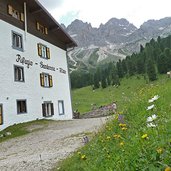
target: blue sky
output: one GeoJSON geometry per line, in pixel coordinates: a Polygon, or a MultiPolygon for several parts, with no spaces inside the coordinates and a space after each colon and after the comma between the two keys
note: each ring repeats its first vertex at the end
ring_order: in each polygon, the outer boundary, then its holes
{"type": "Polygon", "coordinates": [[[66,26],[76,19],[79,19],[85,22],[91,23],[93,27],[97,27],[102,23],[106,23],[109,19],[114,17],[117,18],[125,18],[131,23],[138,27],[145,21],[149,20],[150,19],[160,19],[166,17],[171,17],[171,1],[169,0],[71,0],[39,0],[42,4],[52,15],[59,23],[64,23],[66,26]]]}

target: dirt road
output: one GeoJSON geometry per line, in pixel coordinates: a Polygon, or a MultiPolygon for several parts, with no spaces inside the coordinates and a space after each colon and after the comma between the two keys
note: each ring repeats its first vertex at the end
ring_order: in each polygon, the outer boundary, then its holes
{"type": "MultiPolygon", "coordinates": [[[[80,147],[84,145],[82,140],[84,133],[91,132],[95,132],[108,120],[104,116],[103,118],[81,119],[77,120],[56,122],[52,122],[46,127],[40,130],[21,137],[15,138],[5,142],[0,143],[0,171],[45,171],[49,170],[54,167],[56,163],[65,158],[71,153],[80,147]]],[[[34,129],[33,127],[29,129],[34,129]]]]}

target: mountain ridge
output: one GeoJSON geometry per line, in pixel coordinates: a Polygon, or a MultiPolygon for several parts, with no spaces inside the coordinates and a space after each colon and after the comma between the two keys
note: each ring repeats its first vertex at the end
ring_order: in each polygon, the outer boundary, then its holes
{"type": "Polygon", "coordinates": [[[92,27],[91,23],[86,22],[76,19],[71,24],[66,27],[62,24],[62,26],[77,43],[78,47],[74,51],[69,54],[70,61],[70,65],[71,71],[78,68],[85,69],[93,67],[101,63],[112,61],[116,62],[117,60],[125,58],[126,56],[138,51],[141,44],[143,45],[151,39],[153,38],[155,39],[159,36],[164,37],[171,34],[171,17],[166,17],[159,20],[155,20],[151,19],[145,22],[138,28],[131,23],[125,18],[118,19],[116,18],[112,18],[105,23],[106,24],[101,24],[98,28],[92,27]]]}

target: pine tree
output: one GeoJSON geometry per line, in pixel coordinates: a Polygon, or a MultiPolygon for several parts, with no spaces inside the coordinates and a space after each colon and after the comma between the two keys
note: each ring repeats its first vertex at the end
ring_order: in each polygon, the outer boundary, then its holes
{"type": "Polygon", "coordinates": [[[101,86],[103,89],[107,87],[107,85],[105,75],[103,75],[102,78],[101,82],[101,86]]]}
{"type": "Polygon", "coordinates": [[[154,63],[150,58],[147,63],[147,74],[150,81],[158,80],[157,79],[157,75],[154,63]]]}
{"type": "Polygon", "coordinates": [[[98,74],[96,73],[94,74],[94,78],[93,83],[94,81],[93,85],[93,89],[98,89],[100,87],[98,74]]]}

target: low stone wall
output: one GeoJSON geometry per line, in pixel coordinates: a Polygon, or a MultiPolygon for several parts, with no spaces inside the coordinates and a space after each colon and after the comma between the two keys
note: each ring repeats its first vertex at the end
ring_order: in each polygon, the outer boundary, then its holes
{"type": "Polygon", "coordinates": [[[117,107],[116,108],[116,103],[114,103],[104,106],[102,106],[89,112],[85,113],[81,115],[80,114],[80,118],[95,118],[99,117],[108,116],[113,114],[116,113],[117,107]]]}

